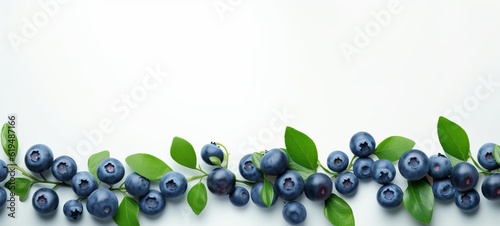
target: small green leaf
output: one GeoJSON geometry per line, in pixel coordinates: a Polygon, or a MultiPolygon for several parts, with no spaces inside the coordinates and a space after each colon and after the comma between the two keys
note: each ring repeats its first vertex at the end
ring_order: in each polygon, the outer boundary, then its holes
{"type": "Polygon", "coordinates": [[[14,181],[9,180],[5,183],[5,187],[9,189],[12,193],[14,193],[19,196],[19,200],[22,202],[25,201],[29,194],[29,191],[31,187],[34,183],[35,182],[31,180],[26,178],[22,178],[16,177],[14,181]]]}
{"type": "Polygon", "coordinates": [[[207,190],[205,184],[204,184],[200,181],[190,189],[188,193],[187,198],[188,203],[192,210],[196,215],[198,215],[203,211],[207,204],[207,190]]]}
{"type": "MultiPolygon", "coordinates": [[[[289,156],[288,161],[288,169],[294,170],[300,174],[303,179],[304,180],[305,180],[311,175],[317,172],[317,170],[313,170],[300,165],[295,162],[294,162],[289,156]]],[[[282,149],[288,156],[288,152],[286,149],[282,149]]]]}
{"type": "Polygon", "coordinates": [[[318,166],[318,154],[316,146],[312,139],[303,133],[291,127],[287,127],[285,133],[285,143],[287,151],[289,158],[299,165],[312,170],[316,170],[318,166]]]}
{"type": "Polygon", "coordinates": [[[182,138],[178,137],[174,137],[171,145],[170,154],[173,160],[177,162],[177,163],[181,165],[192,169],[196,169],[197,165],[197,160],[196,153],[192,145],[186,140],[182,138]]]}
{"type": "Polygon", "coordinates": [[[220,159],[216,156],[210,156],[209,159],[211,162],[213,164],[217,166],[220,166],[222,163],[220,159]]]}
{"type": "Polygon", "coordinates": [[[163,175],[173,170],[165,163],[165,162],[158,158],[152,155],[144,153],[140,153],[131,155],[126,158],[126,162],[135,172],[144,177],[152,181],[159,181],[163,175]]]}
{"type": "Polygon", "coordinates": [[[261,169],[260,166],[260,162],[262,158],[262,154],[258,152],[254,152],[252,155],[252,162],[255,167],[260,170],[261,169]]]}
{"type": "Polygon", "coordinates": [[[493,153],[493,156],[495,160],[497,163],[498,164],[500,165],[500,147],[499,145],[495,145],[493,153]]]}
{"type": "Polygon", "coordinates": [[[424,179],[417,181],[408,181],[408,186],[404,193],[403,198],[403,202],[406,209],[415,219],[424,224],[428,224],[431,222],[433,213],[434,205],[434,198],[431,186],[424,179]]]}
{"type": "Polygon", "coordinates": [[[384,159],[388,160],[392,162],[399,160],[400,156],[405,152],[413,148],[415,144],[416,143],[412,140],[401,136],[391,136],[382,141],[375,149],[374,154],[380,159],[384,159]]]}
{"type": "Polygon", "coordinates": [[[139,226],[140,224],[138,220],[138,215],[139,209],[138,204],[133,198],[126,196],[122,199],[122,200],[119,206],[118,210],[116,214],[113,218],[115,223],[119,226],[139,226]]]}
{"type": "Polygon", "coordinates": [[[264,182],[260,195],[260,197],[264,204],[265,205],[269,208],[272,204],[274,197],[274,189],[272,184],[264,177],[264,182]]]}
{"type": "Polygon", "coordinates": [[[1,139],[2,147],[5,153],[9,159],[13,162],[14,162],[18,152],[18,141],[17,136],[8,123],[5,123],[2,128],[1,133],[1,139]]]}
{"type": "Polygon", "coordinates": [[[324,212],[324,216],[332,225],[337,226],[355,226],[355,221],[352,209],[342,198],[334,194],[333,194],[325,201],[324,212]]]}
{"type": "Polygon", "coordinates": [[[437,128],[439,140],[442,147],[446,154],[454,157],[459,160],[463,161],[467,161],[470,155],[470,146],[468,137],[464,129],[457,124],[442,116],[439,117],[437,128]]]}
{"type": "Polygon", "coordinates": [[[95,177],[98,182],[99,180],[99,178],[97,176],[97,168],[100,163],[104,160],[110,157],[110,155],[109,151],[105,150],[94,154],[89,157],[88,162],[88,169],[91,174],[95,177]]]}

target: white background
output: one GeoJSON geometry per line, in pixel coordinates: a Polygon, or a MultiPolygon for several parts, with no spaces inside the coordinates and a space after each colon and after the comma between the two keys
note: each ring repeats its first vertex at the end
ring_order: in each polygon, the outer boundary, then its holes
{"type": "MultiPolygon", "coordinates": [[[[191,142],[197,150],[210,141],[219,141],[231,150],[230,168],[237,173],[236,166],[241,156],[256,150],[251,140],[260,148],[283,147],[284,125],[292,126],[308,134],[316,143],[323,164],[330,152],[338,149],[348,152],[348,140],[355,132],[363,130],[371,133],[378,142],[391,135],[402,135],[415,140],[418,147],[430,155],[442,151],[436,140],[435,130],[438,117],[444,115],[460,123],[469,134],[473,155],[484,142],[500,142],[498,110],[500,79],[498,64],[500,49],[500,4],[495,1],[396,1],[254,1],[232,0],[184,1],[108,1],[58,1],[47,10],[37,1],[1,1],[0,6],[0,116],[5,122],[8,114],[17,113],[20,148],[18,162],[22,164],[25,151],[35,143],[49,144],[56,156],[69,154],[76,159],[81,170],[86,170],[86,159],[93,151],[110,150],[112,156],[121,160],[132,153],[145,152],[158,156],[175,169],[192,176],[197,173],[185,170],[170,159],[168,152],[173,136],[180,136],[191,142]],[[147,68],[164,73],[160,80],[151,80],[147,68]],[[346,57],[341,46],[357,50],[346,57]],[[388,14],[384,21],[378,22],[376,16],[388,14]],[[110,128],[100,129],[100,123],[110,123],[110,128]],[[355,43],[363,34],[368,36],[361,43],[355,43]],[[128,96],[133,103],[127,105],[124,101],[128,96]],[[143,79],[153,86],[143,87],[143,79]]],[[[168,202],[164,214],[155,218],[139,215],[142,225],[287,225],[281,215],[282,200],[270,211],[251,204],[243,208],[232,207],[228,199],[210,195],[207,207],[199,217],[193,214],[184,199],[168,202]]],[[[373,182],[361,182],[357,195],[345,198],[353,209],[357,225],[420,225],[401,207],[388,212],[377,205],[375,195],[379,185],[373,182]]],[[[436,203],[432,225],[466,225],[486,223],[497,216],[500,205],[482,198],[479,210],[473,214],[463,214],[451,203],[436,203]]],[[[38,216],[32,209],[30,201],[18,203],[15,220],[8,218],[6,209],[0,210],[0,224],[69,225],[62,212],[63,202],[76,196],[68,188],[59,188],[61,203],[56,214],[49,217],[38,216]]],[[[308,210],[306,225],[329,225],[324,218],[321,203],[313,203],[301,197],[308,210]]],[[[98,222],[86,212],[78,225],[114,225],[112,221],[98,222]]],[[[398,175],[396,182],[404,189],[407,183],[398,175]]]]}

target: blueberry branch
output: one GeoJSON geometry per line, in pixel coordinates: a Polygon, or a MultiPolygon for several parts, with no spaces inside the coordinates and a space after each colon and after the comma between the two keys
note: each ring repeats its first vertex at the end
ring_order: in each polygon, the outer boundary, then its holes
{"type": "Polygon", "coordinates": [[[54,185],[53,189],[55,189],[60,186],[69,186],[69,185],[63,182],[53,181],[47,180],[41,173],[40,175],[42,178],[42,180],[39,179],[34,176],[21,167],[14,163],[15,164],[8,164],[9,169],[10,168],[13,168],[19,171],[25,176],[32,180],[35,183],[41,183],[52,184],[54,185]]]}
{"type": "Polygon", "coordinates": [[[354,162],[358,157],[357,156],[353,156],[351,159],[349,164],[346,170],[346,171],[350,171],[352,169],[354,162]]]}
{"type": "Polygon", "coordinates": [[[492,174],[490,172],[486,170],[478,164],[478,163],[473,157],[471,154],[472,153],[469,153],[469,157],[472,161],[473,163],[476,167],[477,168],[479,169],[481,174],[488,175],[492,174]]]}
{"type": "Polygon", "coordinates": [[[216,142],[216,146],[217,145],[223,148],[225,152],[224,154],[225,164],[223,167],[221,164],[222,167],[227,169],[229,164],[229,158],[230,152],[229,154],[228,150],[223,144],[216,142]]]}
{"type": "Polygon", "coordinates": [[[321,164],[321,163],[318,159],[318,164],[323,170],[324,171],[331,176],[334,177],[334,178],[338,176],[338,174],[332,171],[331,171],[321,164]]]}

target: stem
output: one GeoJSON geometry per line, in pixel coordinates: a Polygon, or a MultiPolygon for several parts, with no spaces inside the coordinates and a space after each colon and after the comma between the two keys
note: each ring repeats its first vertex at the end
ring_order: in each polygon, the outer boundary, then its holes
{"type": "Polygon", "coordinates": [[[336,173],[331,171],[322,165],[320,161],[318,159],[318,164],[326,173],[331,175],[332,177],[336,177],[339,175],[336,173]]]}
{"type": "Polygon", "coordinates": [[[221,167],[228,169],[226,168],[228,168],[229,160],[229,154],[228,150],[223,144],[216,142],[216,145],[220,146],[224,149],[225,153],[224,155],[225,159],[225,165],[221,167]]]}
{"type": "Polygon", "coordinates": [[[471,159],[473,163],[476,167],[477,168],[481,171],[479,172],[485,175],[489,175],[490,173],[490,172],[481,167],[472,156],[469,152],[469,158],[471,159]]]}
{"type": "Polygon", "coordinates": [[[208,175],[206,174],[202,174],[204,175],[200,175],[192,176],[188,178],[187,179],[188,182],[198,179],[200,179],[200,180],[206,176],[208,175]]]}
{"type": "Polygon", "coordinates": [[[47,180],[43,175],[42,173],[39,174],[40,176],[43,180],[43,181],[47,181],[47,180]]]}
{"type": "Polygon", "coordinates": [[[355,160],[355,159],[359,158],[357,156],[353,156],[351,159],[351,160],[346,170],[346,171],[350,171],[352,169],[353,165],[353,164],[355,160]]]}
{"type": "Polygon", "coordinates": [[[32,175],[22,168],[16,164],[15,163],[13,164],[9,164],[7,165],[11,168],[13,168],[19,171],[25,176],[31,179],[36,182],[42,182],[42,181],[32,175]]]}
{"type": "Polygon", "coordinates": [[[256,183],[252,182],[243,180],[236,179],[236,182],[246,184],[244,185],[251,186],[252,186],[256,183]]]}

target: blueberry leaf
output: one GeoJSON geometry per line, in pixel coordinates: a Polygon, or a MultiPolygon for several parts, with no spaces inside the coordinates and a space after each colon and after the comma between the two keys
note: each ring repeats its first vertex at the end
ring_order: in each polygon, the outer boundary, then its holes
{"type": "Polygon", "coordinates": [[[355,226],[355,221],[352,209],[342,198],[334,194],[333,194],[325,201],[324,212],[324,216],[332,225],[337,226],[355,226]]]}
{"type": "Polygon", "coordinates": [[[197,160],[196,153],[192,145],[186,140],[182,138],[178,137],[174,137],[171,145],[170,154],[173,160],[177,162],[177,163],[181,165],[192,169],[196,169],[197,165],[197,160]]]}
{"type": "Polygon", "coordinates": [[[139,209],[138,204],[133,198],[125,196],[120,203],[118,210],[116,214],[113,218],[115,223],[119,226],[138,226],[140,225],[138,219],[138,213],[139,209]]]}
{"type": "Polygon", "coordinates": [[[5,123],[2,128],[1,133],[1,139],[2,147],[5,153],[9,158],[13,163],[17,155],[18,149],[18,141],[17,136],[8,123],[5,123]]]}
{"type": "Polygon", "coordinates": [[[274,196],[274,189],[272,184],[264,177],[264,182],[260,195],[260,197],[264,204],[265,205],[269,208],[272,204],[274,196]]]}
{"type": "Polygon", "coordinates": [[[98,182],[99,180],[99,178],[97,176],[97,168],[100,163],[101,162],[106,159],[110,157],[110,155],[109,151],[105,150],[91,155],[88,160],[88,169],[91,174],[95,177],[98,182]]]}
{"type": "Polygon", "coordinates": [[[14,193],[19,196],[19,200],[22,202],[25,201],[29,194],[29,191],[31,187],[34,183],[35,182],[31,180],[26,178],[22,178],[16,177],[14,181],[10,180],[9,180],[5,183],[5,187],[8,189],[13,193],[14,193]]]}
{"type": "Polygon", "coordinates": [[[260,169],[260,164],[262,157],[262,153],[256,152],[255,151],[252,155],[252,162],[255,167],[260,170],[261,168],[260,169]]]}
{"type": "Polygon", "coordinates": [[[139,153],[131,155],[126,158],[126,162],[135,172],[144,177],[152,181],[156,181],[160,180],[162,176],[168,172],[173,171],[165,162],[158,158],[152,155],[144,153],[139,153]]]}
{"type": "MultiPolygon", "coordinates": [[[[295,162],[289,157],[288,159],[288,169],[294,170],[299,173],[304,180],[305,180],[311,175],[317,172],[315,171],[317,170],[310,169],[298,164],[295,162]]],[[[288,151],[285,149],[281,149],[286,152],[288,156],[289,156],[288,151]]]]}
{"type": "Polygon", "coordinates": [[[432,218],[434,206],[434,198],[432,188],[425,179],[417,181],[408,181],[408,186],[404,193],[403,198],[403,202],[406,209],[415,219],[424,224],[429,224],[432,218]]]}
{"type": "Polygon", "coordinates": [[[459,160],[463,161],[467,161],[470,155],[470,146],[468,137],[464,129],[457,124],[442,116],[439,117],[437,128],[439,140],[442,147],[446,154],[454,157],[459,160]]]}
{"type": "Polygon", "coordinates": [[[493,153],[493,156],[495,160],[497,163],[498,164],[500,165],[500,147],[499,145],[495,145],[493,153]]]}
{"type": "Polygon", "coordinates": [[[382,141],[375,149],[374,154],[380,159],[384,159],[388,160],[392,162],[397,161],[403,153],[413,148],[415,144],[416,143],[412,140],[401,136],[391,136],[382,141]]]}
{"type": "Polygon", "coordinates": [[[217,166],[221,166],[222,163],[219,157],[215,156],[210,156],[209,159],[211,163],[217,166]]]}
{"type": "Polygon", "coordinates": [[[297,164],[311,170],[316,170],[318,166],[318,154],[316,146],[312,139],[303,133],[291,127],[287,127],[285,133],[285,143],[289,159],[293,160],[297,164]]]}
{"type": "Polygon", "coordinates": [[[187,199],[188,203],[192,210],[196,215],[199,215],[207,205],[207,190],[205,184],[204,184],[200,181],[190,189],[187,195],[187,199]]]}

